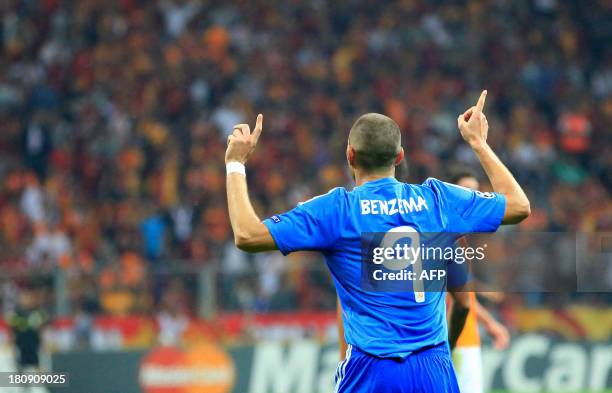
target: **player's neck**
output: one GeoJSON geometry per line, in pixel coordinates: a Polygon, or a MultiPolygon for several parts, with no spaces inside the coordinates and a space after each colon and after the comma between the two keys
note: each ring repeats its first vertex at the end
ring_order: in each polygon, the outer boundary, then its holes
{"type": "Polygon", "coordinates": [[[395,172],[394,168],[389,171],[385,171],[377,173],[363,173],[357,170],[354,173],[356,186],[360,186],[368,182],[369,182],[385,178],[395,178],[395,172]]]}

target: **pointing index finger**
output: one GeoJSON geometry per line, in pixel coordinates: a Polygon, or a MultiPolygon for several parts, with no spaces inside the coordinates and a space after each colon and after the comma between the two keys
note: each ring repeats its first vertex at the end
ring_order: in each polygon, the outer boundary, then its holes
{"type": "Polygon", "coordinates": [[[487,90],[483,90],[480,96],[476,106],[475,112],[479,112],[478,113],[482,112],[483,109],[485,104],[487,94],[487,90]]]}
{"type": "Polygon", "coordinates": [[[258,114],[254,131],[253,130],[253,135],[258,139],[262,131],[263,116],[262,114],[258,114]]]}

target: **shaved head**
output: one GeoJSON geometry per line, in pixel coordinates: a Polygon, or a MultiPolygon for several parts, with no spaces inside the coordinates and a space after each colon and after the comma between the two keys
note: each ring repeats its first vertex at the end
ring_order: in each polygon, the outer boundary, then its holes
{"type": "Polygon", "coordinates": [[[401,136],[399,126],[390,118],[384,115],[376,113],[367,113],[358,118],[351,128],[348,142],[355,152],[355,160],[354,164],[365,171],[375,171],[383,169],[387,169],[395,165],[397,157],[401,150],[401,136]]]}

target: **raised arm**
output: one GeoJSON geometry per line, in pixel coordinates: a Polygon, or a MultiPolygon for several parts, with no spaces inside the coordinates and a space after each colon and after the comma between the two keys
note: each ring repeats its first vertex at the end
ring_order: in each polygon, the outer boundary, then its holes
{"type": "Polygon", "coordinates": [[[233,134],[229,136],[225,159],[227,171],[227,195],[229,215],[236,246],[244,251],[253,252],[272,250],[276,249],[276,245],[269,231],[256,214],[249,198],[244,165],[257,143],[262,130],[263,114],[258,114],[255,128],[251,134],[249,124],[239,124],[234,127],[233,134]]]}
{"type": "Polygon", "coordinates": [[[520,222],[530,215],[530,204],[528,199],[521,187],[510,172],[493,151],[487,143],[488,123],[486,118],[482,111],[486,100],[487,91],[483,90],[476,106],[469,109],[463,114],[458,117],[458,125],[462,136],[465,141],[469,143],[479,160],[492,185],[494,192],[505,195],[506,201],[506,206],[502,224],[515,224],[520,222]]]}

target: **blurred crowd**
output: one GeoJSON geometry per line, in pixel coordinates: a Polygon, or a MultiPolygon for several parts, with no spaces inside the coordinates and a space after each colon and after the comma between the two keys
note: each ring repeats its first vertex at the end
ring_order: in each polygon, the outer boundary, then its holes
{"type": "MultiPolygon", "coordinates": [[[[375,111],[387,114],[400,124],[409,166],[402,179],[419,183],[429,176],[442,178],[456,165],[479,167],[468,146],[462,142],[456,128],[456,116],[475,100],[481,88],[488,88],[489,141],[527,190],[534,212],[521,228],[534,231],[609,231],[612,227],[612,131],[612,7],[608,1],[508,0],[440,1],[326,1],[66,0],[4,0],[0,6],[0,267],[5,272],[62,270],[68,273],[70,297],[82,309],[121,312],[145,311],[179,301],[192,310],[194,305],[180,293],[191,293],[189,282],[174,279],[151,283],[151,273],[165,270],[170,261],[184,261],[182,266],[217,265],[224,287],[222,299],[229,307],[245,309],[281,309],[334,307],[334,296],[325,273],[299,274],[314,256],[301,253],[285,261],[277,253],[251,257],[235,250],[225,205],[223,154],[234,123],[253,122],[257,113],[264,113],[264,131],[256,152],[248,165],[249,188],[257,211],[264,217],[289,209],[299,202],[339,185],[352,186],[344,155],[348,129],[359,114],[375,111]]],[[[22,284],[17,279],[5,281],[4,293],[22,284]]]]}

